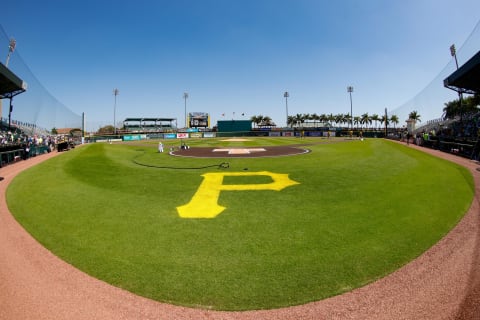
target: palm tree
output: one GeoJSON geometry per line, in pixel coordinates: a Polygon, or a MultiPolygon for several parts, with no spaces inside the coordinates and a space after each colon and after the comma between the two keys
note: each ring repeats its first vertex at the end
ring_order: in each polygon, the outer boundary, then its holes
{"type": "Polygon", "coordinates": [[[254,119],[255,120],[251,120],[257,125],[257,128],[264,120],[264,116],[262,115],[256,115],[258,116],[254,116],[250,119],[254,119]]]}
{"type": "Polygon", "coordinates": [[[314,122],[314,127],[316,127],[316,121],[319,121],[320,120],[320,116],[315,113],[314,112],[311,116],[311,117],[314,122]]]}
{"type": "Polygon", "coordinates": [[[414,110],[415,111],[410,112],[408,120],[409,119],[414,120],[416,122],[421,122],[420,117],[421,117],[418,113],[418,112],[414,110]]]}
{"type": "Polygon", "coordinates": [[[345,122],[345,118],[343,114],[339,114],[335,115],[335,120],[336,124],[341,124],[345,122]]]}
{"type": "Polygon", "coordinates": [[[341,123],[346,124],[347,124],[347,127],[349,127],[351,122],[353,126],[353,119],[351,115],[347,113],[348,114],[340,114],[339,117],[341,123]]]}
{"type": "Polygon", "coordinates": [[[328,122],[328,117],[327,115],[323,113],[323,115],[322,113],[319,117],[319,121],[323,123],[324,124],[328,122]]]}
{"type": "Polygon", "coordinates": [[[396,128],[396,124],[400,123],[399,122],[399,119],[397,115],[393,115],[390,117],[390,121],[394,124],[394,129],[396,128]]]}
{"type": "Polygon", "coordinates": [[[307,113],[308,114],[303,114],[303,119],[306,120],[312,120],[312,119],[311,115],[307,113]]]}
{"type": "Polygon", "coordinates": [[[332,127],[334,122],[335,124],[335,117],[332,113],[328,115],[327,118],[331,125],[332,127]]]}
{"type": "Polygon", "coordinates": [[[354,116],[353,119],[353,123],[356,124],[357,128],[358,131],[358,126],[360,122],[361,124],[361,118],[358,116],[354,116]]]}
{"type": "Polygon", "coordinates": [[[374,121],[375,121],[375,130],[377,127],[377,121],[381,120],[380,119],[379,115],[378,114],[374,114],[371,116],[371,120],[374,121]]]}
{"type": "Polygon", "coordinates": [[[293,116],[289,115],[287,118],[287,125],[291,125],[290,126],[292,129],[293,127],[296,123],[296,118],[293,116]]]}
{"type": "Polygon", "coordinates": [[[265,126],[272,126],[272,119],[268,116],[264,116],[266,117],[263,117],[262,121],[262,125],[265,126]]]}
{"type": "Polygon", "coordinates": [[[386,115],[382,115],[382,116],[380,120],[381,124],[383,125],[385,122],[385,126],[388,126],[389,122],[388,116],[386,115]]]}
{"type": "Polygon", "coordinates": [[[372,123],[372,121],[369,115],[367,114],[369,113],[363,113],[365,114],[361,115],[361,124],[365,124],[367,127],[367,125],[372,123]]]}
{"type": "Polygon", "coordinates": [[[463,114],[475,113],[478,112],[478,106],[480,102],[479,95],[472,96],[466,97],[462,100],[461,106],[459,99],[454,100],[448,102],[444,104],[445,106],[443,109],[445,115],[444,117],[448,119],[452,119],[458,116],[462,117],[463,114]]]}
{"type": "Polygon", "coordinates": [[[300,114],[296,114],[295,118],[296,120],[297,125],[299,126],[305,122],[305,120],[304,115],[300,114]]]}
{"type": "Polygon", "coordinates": [[[256,115],[252,115],[254,116],[251,116],[250,120],[253,124],[254,122],[254,126],[258,124],[258,117],[256,115]]]}
{"type": "Polygon", "coordinates": [[[447,119],[452,119],[456,116],[460,114],[459,101],[457,100],[452,100],[454,101],[450,101],[444,104],[445,106],[443,109],[444,113],[444,117],[447,119]]]}

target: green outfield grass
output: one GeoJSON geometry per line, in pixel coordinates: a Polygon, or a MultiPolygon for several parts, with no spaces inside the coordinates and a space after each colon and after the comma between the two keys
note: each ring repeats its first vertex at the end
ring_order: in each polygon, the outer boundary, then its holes
{"type": "MultiPolygon", "coordinates": [[[[417,257],[434,244],[456,225],[469,207],[474,193],[473,179],[467,169],[393,142],[378,139],[354,140],[279,138],[256,138],[248,142],[227,142],[215,139],[189,141],[190,146],[258,146],[307,143],[312,152],[302,155],[273,158],[227,159],[200,159],[173,157],[156,151],[156,141],[121,144],[93,144],[74,149],[21,173],[7,190],[8,205],[17,220],[40,242],[58,256],[94,277],[149,298],[179,305],[225,310],[267,309],[302,304],[339,294],[372,282],[392,272],[417,257]],[[203,181],[202,174],[224,172],[258,172],[263,171],[284,174],[298,183],[279,191],[267,190],[221,191],[217,202],[226,209],[214,219],[184,219],[179,217],[176,207],[188,204],[203,181]],[[211,167],[204,169],[161,169],[156,167],[211,167]],[[214,166],[226,160],[230,168],[219,168],[214,166]],[[134,161],[151,166],[137,165],[134,161]]],[[[264,184],[272,181],[268,176],[225,177],[224,184],[264,184]]],[[[166,148],[180,143],[166,140],[166,148]]]]}

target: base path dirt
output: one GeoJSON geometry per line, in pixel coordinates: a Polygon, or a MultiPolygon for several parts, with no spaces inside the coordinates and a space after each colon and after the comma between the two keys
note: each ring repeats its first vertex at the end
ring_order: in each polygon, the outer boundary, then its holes
{"type": "Polygon", "coordinates": [[[480,174],[477,163],[459,157],[433,150],[420,148],[424,151],[460,164],[471,171],[475,180],[475,198],[469,211],[462,220],[450,233],[424,254],[401,269],[371,284],[342,295],[299,306],[271,310],[236,312],[220,312],[175,306],[146,299],[110,285],[89,276],[63,261],[44,248],[19,225],[8,210],[5,200],[6,187],[19,172],[57,154],[53,153],[26,160],[0,169],[0,176],[5,178],[0,184],[0,300],[0,320],[24,319],[89,319],[160,319],[164,320],[201,319],[272,319],[444,319],[480,319],[480,174]]]}

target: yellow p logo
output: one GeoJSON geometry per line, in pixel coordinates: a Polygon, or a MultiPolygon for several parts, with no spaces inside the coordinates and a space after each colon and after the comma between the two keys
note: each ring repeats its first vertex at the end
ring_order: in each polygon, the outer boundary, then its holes
{"type": "Polygon", "coordinates": [[[183,218],[214,218],[227,208],[218,205],[218,200],[221,191],[263,190],[270,190],[279,191],[287,187],[299,184],[299,183],[288,178],[288,174],[279,174],[266,171],[260,172],[242,172],[220,173],[208,173],[201,175],[205,178],[188,204],[177,207],[178,215],[183,218]],[[252,184],[243,184],[233,185],[234,184],[223,185],[223,178],[226,176],[268,176],[272,178],[272,183],[252,184]]]}

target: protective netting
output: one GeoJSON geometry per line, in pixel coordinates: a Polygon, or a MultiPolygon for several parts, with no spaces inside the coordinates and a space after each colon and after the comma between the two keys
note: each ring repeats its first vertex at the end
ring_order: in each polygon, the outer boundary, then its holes
{"type": "MultiPolygon", "coordinates": [[[[12,124],[26,130],[40,133],[45,130],[49,131],[53,128],[82,128],[82,116],[74,112],[60,102],[53,96],[48,91],[37,79],[20,55],[16,48],[11,55],[9,61],[8,68],[21,79],[27,83],[27,91],[14,97],[12,102],[13,108],[11,115],[11,120],[12,124]]],[[[6,58],[9,52],[9,46],[10,38],[0,24],[0,57],[4,65],[6,62],[6,58]]],[[[9,99],[1,99],[2,105],[1,115],[4,123],[8,123],[10,103],[9,99]]]]}
{"type": "MultiPolygon", "coordinates": [[[[13,123],[28,127],[42,128],[48,130],[55,128],[82,128],[82,116],[74,112],[60,102],[45,89],[23,60],[16,49],[11,56],[8,67],[17,75],[28,84],[27,92],[14,97],[12,119],[13,123]]],[[[444,87],[443,80],[456,70],[456,66],[453,57],[439,74],[422,90],[414,97],[399,107],[388,110],[388,116],[396,115],[402,125],[412,111],[416,111],[420,116],[421,124],[426,124],[441,118],[446,102],[458,99],[455,92],[444,87]]],[[[457,49],[457,58],[460,66],[478,52],[480,40],[480,21],[463,45],[457,49]]],[[[8,45],[10,38],[0,24],[0,57],[7,57],[9,49],[8,45]]],[[[4,121],[8,121],[9,101],[3,98],[1,114],[4,121]]],[[[448,55],[448,48],[446,48],[444,53],[448,55]]]]}
{"type": "MultiPolygon", "coordinates": [[[[420,116],[421,122],[416,125],[421,126],[431,122],[439,121],[443,115],[443,110],[447,102],[458,99],[458,95],[455,91],[445,88],[442,81],[455,71],[457,67],[453,56],[450,61],[430,83],[414,97],[399,107],[388,110],[388,116],[397,115],[403,126],[412,111],[416,111],[420,116]]],[[[465,42],[461,47],[457,47],[456,53],[459,66],[463,65],[466,62],[480,50],[480,20],[465,42]]],[[[445,50],[445,55],[450,55],[448,46],[445,50]]]]}

